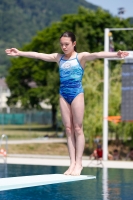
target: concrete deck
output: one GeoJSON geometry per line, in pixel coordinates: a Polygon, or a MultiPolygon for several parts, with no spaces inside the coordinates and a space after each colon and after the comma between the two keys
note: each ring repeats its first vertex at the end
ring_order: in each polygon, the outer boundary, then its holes
{"type": "MultiPolygon", "coordinates": [[[[37,155],[33,155],[15,154],[8,154],[7,159],[7,164],[21,164],[34,165],[38,165],[55,166],[69,166],[70,162],[69,157],[67,156],[53,156],[43,155],[45,156],[37,155]]],[[[83,157],[83,163],[82,161],[83,167],[102,167],[111,168],[128,169],[133,169],[133,161],[98,161],[94,160],[91,162],[92,161],[87,158],[89,157],[83,157]]],[[[1,155],[0,163],[3,163],[4,161],[3,157],[1,155]]]]}

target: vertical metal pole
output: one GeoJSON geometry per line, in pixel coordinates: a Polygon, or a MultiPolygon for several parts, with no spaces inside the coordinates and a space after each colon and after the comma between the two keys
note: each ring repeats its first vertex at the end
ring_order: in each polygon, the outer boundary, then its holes
{"type": "MultiPolygon", "coordinates": [[[[104,59],[104,95],[103,99],[104,97],[103,106],[103,160],[107,160],[108,158],[108,120],[104,118],[108,117],[108,89],[109,87],[108,82],[109,74],[108,63],[108,59],[104,59]]],[[[108,52],[109,50],[109,30],[107,27],[104,32],[104,51],[108,52]]]]}

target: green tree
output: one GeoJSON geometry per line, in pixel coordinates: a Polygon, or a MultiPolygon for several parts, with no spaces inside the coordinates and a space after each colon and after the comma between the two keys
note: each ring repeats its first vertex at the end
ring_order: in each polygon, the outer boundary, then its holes
{"type": "Polygon", "coordinates": [[[103,107],[103,64],[101,61],[97,60],[98,61],[92,61],[87,63],[83,79],[83,84],[85,95],[85,105],[84,124],[84,132],[87,140],[88,138],[91,145],[93,140],[96,136],[101,136],[102,134],[102,121],[103,111],[102,113],[103,107]]]}
{"type": "Polygon", "coordinates": [[[6,0],[1,0],[0,3],[0,53],[1,57],[0,62],[0,76],[6,76],[8,71],[7,70],[10,66],[10,60],[8,59],[4,53],[4,49],[7,48],[14,46],[18,48],[20,48],[26,43],[31,41],[32,37],[35,36],[38,31],[42,30],[46,27],[48,27],[51,23],[60,21],[62,15],[64,14],[77,13],[78,7],[82,5],[84,7],[96,10],[97,6],[94,5],[89,3],[84,0],[69,0],[69,4],[66,0],[59,0],[55,1],[51,0],[41,0],[37,1],[29,0],[14,0],[10,1],[6,0]]]}
{"type": "MultiPolygon", "coordinates": [[[[53,121],[53,126],[55,129],[56,123],[56,115],[58,103],[59,83],[58,67],[56,63],[49,63],[39,60],[34,59],[22,58],[18,58],[12,59],[12,66],[9,70],[9,74],[7,77],[7,81],[8,85],[11,90],[12,94],[10,98],[9,97],[9,102],[10,104],[14,104],[19,100],[21,100],[23,107],[28,108],[39,108],[39,103],[44,100],[48,99],[47,103],[49,103],[52,105],[53,121]],[[35,87],[31,87],[31,83],[35,82],[35,87]]],[[[56,42],[55,43],[57,36],[55,34],[59,32],[56,32],[54,35],[54,30],[56,25],[53,25],[53,29],[48,28],[44,30],[44,33],[40,32],[37,37],[34,38],[31,44],[27,45],[22,49],[25,51],[31,50],[33,51],[50,53],[55,50],[59,48],[56,42]],[[54,39],[55,36],[55,41],[54,39]]],[[[58,37],[59,39],[59,34],[58,37]]],[[[56,29],[57,30],[57,26],[56,29]]]]}

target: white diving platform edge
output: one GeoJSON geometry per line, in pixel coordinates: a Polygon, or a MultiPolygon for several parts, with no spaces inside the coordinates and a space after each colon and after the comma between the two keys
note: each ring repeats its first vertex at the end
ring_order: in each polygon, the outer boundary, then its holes
{"type": "Polygon", "coordinates": [[[67,182],[78,181],[82,180],[95,179],[96,177],[92,175],[85,175],[75,176],[60,174],[51,174],[47,175],[40,175],[28,176],[12,177],[4,178],[0,178],[0,191],[15,189],[17,189],[29,187],[39,186],[51,184],[54,184],[67,182]]]}

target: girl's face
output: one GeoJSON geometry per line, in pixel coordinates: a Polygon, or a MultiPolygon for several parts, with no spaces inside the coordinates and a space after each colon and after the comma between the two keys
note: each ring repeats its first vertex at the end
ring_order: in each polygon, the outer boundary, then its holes
{"type": "Polygon", "coordinates": [[[64,53],[64,54],[68,54],[74,51],[74,46],[76,45],[76,41],[72,42],[70,37],[61,37],[60,40],[60,44],[61,48],[64,53]]]}

